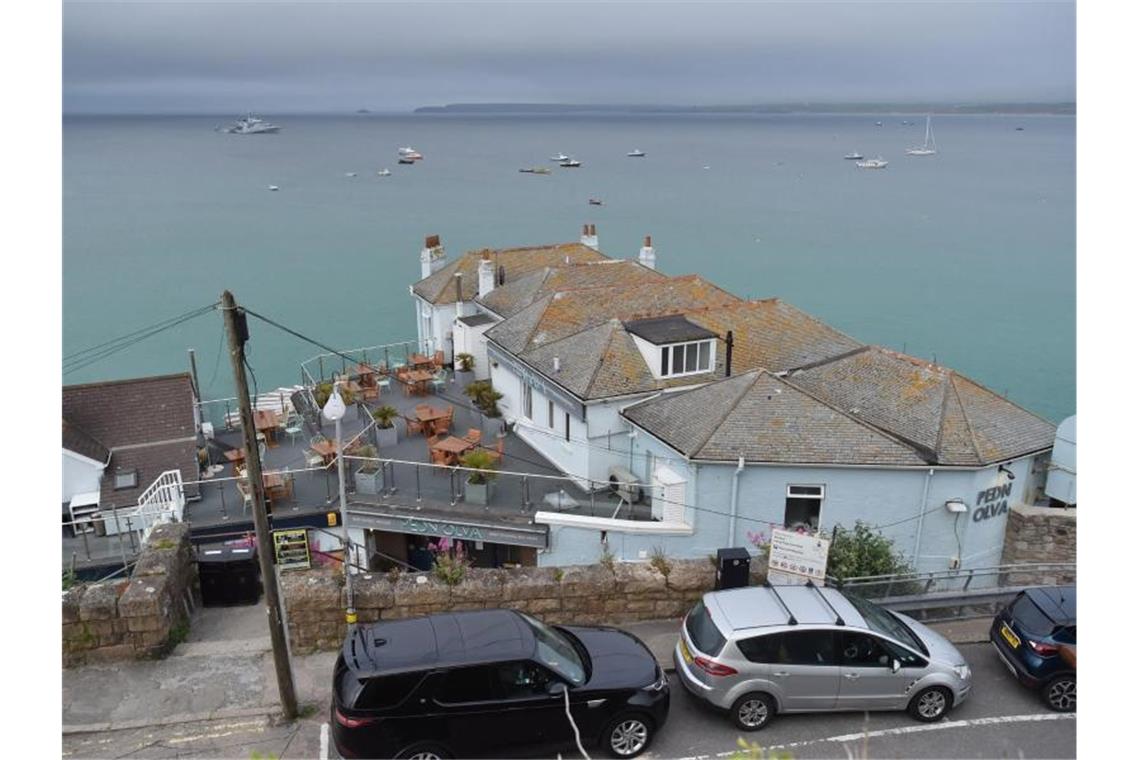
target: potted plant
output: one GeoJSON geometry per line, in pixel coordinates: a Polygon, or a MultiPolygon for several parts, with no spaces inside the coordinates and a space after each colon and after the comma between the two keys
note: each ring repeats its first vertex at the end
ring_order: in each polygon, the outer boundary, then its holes
{"type": "MultiPolygon", "coordinates": [[[[317,384],[313,389],[313,397],[318,407],[322,409],[325,405],[332,394],[334,385],[332,381],[324,381],[317,384]]],[[[346,406],[350,405],[355,401],[353,392],[348,388],[342,384],[337,390],[346,406]]]]}
{"type": "Polygon", "coordinates": [[[373,410],[371,414],[376,423],[376,444],[380,447],[395,445],[398,441],[397,430],[393,422],[399,415],[398,410],[391,405],[383,405],[373,410]]]}
{"type": "Polygon", "coordinates": [[[355,455],[363,460],[354,474],[355,487],[358,494],[369,494],[374,495],[379,494],[383,485],[383,480],[379,461],[377,461],[378,452],[374,446],[367,444],[358,448],[355,455]]]}
{"type": "Polygon", "coordinates": [[[459,459],[462,466],[469,469],[467,480],[466,496],[468,501],[479,504],[488,505],[493,493],[493,481],[496,476],[495,470],[496,462],[490,453],[483,449],[475,449],[466,453],[459,459]]]}
{"type": "Polygon", "coordinates": [[[484,428],[483,433],[489,436],[498,434],[501,429],[500,419],[502,415],[497,403],[503,396],[493,388],[490,380],[480,380],[468,384],[464,389],[464,393],[471,398],[474,405],[483,416],[484,428]]]}
{"type": "Polygon", "coordinates": [[[475,357],[469,353],[458,353],[455,357],[455,364],[456,380],[465,386],[472,381],[475,362],[475,357]]]}

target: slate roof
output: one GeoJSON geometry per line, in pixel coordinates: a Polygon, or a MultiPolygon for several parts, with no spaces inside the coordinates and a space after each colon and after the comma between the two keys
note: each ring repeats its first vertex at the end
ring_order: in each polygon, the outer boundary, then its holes
{"type": "Polygon", "coordinates": [[[534,271],[549,267],[555,268],[578,263],[607,260],[607,256],[592,248],[576,242],[540,246],[505,249],[486,249],[466,252],[437,271],[413,285],[413,292],[432,304],[441,305],[456,302],[455,273],[462,274],[462,293],[464,302],[474,300],[478,292],[478,266],[485,253],[490,256],[497,274],[500,265],[504,268],[506,280],[503,287],[534,271]]]}
{"type": "Polygon", "coordinates": [[[541,297],[552,293],[596,287],[616,287],[665,280],[667,276],[636,261],[625,259],[605,259],[556,267],[546,267],[522,276],[514,281],[508,280],[477,301],[503,318],[512,316],[541,297]]]}
{"type": "MultiPolygon", "coordinates": [[[[166,469],[180,469],[184,481],[198,481],[198,461],[190,374],[182,373],[170,375],[67,386],[63,387],[62,406],[65,447],[69,429],[78,429],[110,451],[110,460],[101,483],[101,506],[123,506],[136,503],[139,495],[166,469]],[[138,469],[137,488],[114,490],[114,475],[117,469],[138,469]]],[[[187,487],[191,493],[196,493],[196,487],[187,487]]]]}
{"type": "Polygon", "coordinates": [[[908,443],[931,463],[967,466],[988,464],[1051,448],[1056,426],[948,368],[875,346],[867,347],[789,374],[786,381],[847,413],[908,443]]]}
{"type": "Polygon", "coordinates": [[[742,455],[746,461],[767,463],[920,466],[926,462],[912,448],[867,424],[845,414],[765,370],[754,370],[697,388],[665,394],[626,408],[623,415],[688,457],[699,460],[734,461],[742,455]]]}
{"type": "Polygon", "coordinates": [[[110,456],[110,451],[101,443],[80,428],[62,419],[62,447],[66,450],[103,464],[107,462],[110,456]]]}

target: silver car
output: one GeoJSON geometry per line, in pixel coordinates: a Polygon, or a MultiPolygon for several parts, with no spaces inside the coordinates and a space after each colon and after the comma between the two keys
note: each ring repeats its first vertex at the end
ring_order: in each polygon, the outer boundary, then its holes
{"type": "Polygon", "coordinates": [[[808,585],[752,587],[706,593],[686,617],[673,657],[680,680],[688,691],[728,713],[740,730],[762,729],[777,712],[906,710],[919,721],[936,721],[965,699],[971,687],[971,671],[964,658],[948,640],[917,621],[832,589],[808,585]]]}

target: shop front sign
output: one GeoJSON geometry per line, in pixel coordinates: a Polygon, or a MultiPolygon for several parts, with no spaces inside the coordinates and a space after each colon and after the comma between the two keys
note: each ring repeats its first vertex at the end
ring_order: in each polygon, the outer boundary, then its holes
{"type": "Polygon", "coordinates": [[[978,492],[975,507],[972,514],[972,520],[977,523],[999,515],[1007,514],[1009,510],[1008,499],[1012,492],[1012,482],[984,490],[978,492]]]}
{"type": "Polygon", "coordinates": [[[436,517],[392,515],[369,511],[349,509],[348,522],[351,527],[399,533],[423,535],[501,544],[540,548],[547,548],[547,531],[545,527],[515,527],[507,525],[491,525],[483,523],[465,522],[436,517]]]}

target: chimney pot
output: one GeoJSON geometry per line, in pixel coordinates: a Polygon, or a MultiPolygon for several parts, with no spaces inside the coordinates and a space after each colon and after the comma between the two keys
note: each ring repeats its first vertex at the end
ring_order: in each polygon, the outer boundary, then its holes
{"type": "Polygon", "coordinates": [[[583,224],[582,233],[584,235],[589,235],[590,233],[590,228],[588,224],[583,224]]]}
{"type": "Polygon", "coordinates": [[[556,356],[552,358],[553,371],[556,373],[560,371],[560,358],[556,356]]]}
{"type": "Polygon", "coordinates": [[[647,234],[644,238],[644,246],[647,247],[651,247],[652,245],[651,236],[647,234]]]}

